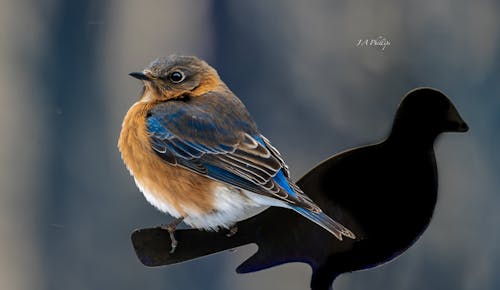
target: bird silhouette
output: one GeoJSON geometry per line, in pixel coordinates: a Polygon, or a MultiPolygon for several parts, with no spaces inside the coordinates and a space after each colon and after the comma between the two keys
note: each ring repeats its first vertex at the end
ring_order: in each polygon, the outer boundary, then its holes
{"type": "Polygon", "coordinates": [[[373,267],[393,259],[410,247],[424,232],[431,220],[437,199],[438,186],[436,161],[433,147],[436,139],[442,132],[465,132],[469,128],[448,98],[440,91],[430,88],[418,88],[409,92],[400,104],[389,136],[382,142],[349,150],[335,155],[316,166],[296,183],[330,216],[356,232],[356,239],[341,242],[294,213],[278,208],[271,208],[239,224],[239,232],[230,239],[221,234],[189,230],[179,230],[177,239],[186,241],[186,245],[173,255],[169,254],[169,237],[159,229],[146,229],[135,231],[131,236],[138,257],[145,265],[154,266],[173,264],[249,243],[257,243],[258,251],[239,266],[236,272],[243,273],[256,271],[289,262],[304,262],[312,267],[311,289],[316,290],[330,289],[335,278],[342,273],[373,267]]]}

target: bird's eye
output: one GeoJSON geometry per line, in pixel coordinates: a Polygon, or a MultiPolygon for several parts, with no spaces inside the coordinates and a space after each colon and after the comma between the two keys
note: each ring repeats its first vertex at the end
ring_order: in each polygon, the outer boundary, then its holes
{"type": "Polygon", "coordinates": [[[179,83],[183,81],[185,77],[185,76],[182,72],[178,71],[174,71],[169,75],[169,79],[174,83],[179,83]]]}

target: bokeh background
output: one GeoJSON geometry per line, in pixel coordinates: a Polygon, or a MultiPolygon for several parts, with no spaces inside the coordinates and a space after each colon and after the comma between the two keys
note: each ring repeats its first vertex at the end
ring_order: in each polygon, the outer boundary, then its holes
{"type": "Polygon", "coordinates": [[[174,53],[199,55],[217,68],[222,78],[246,104],[261,129],[283,153],[296,179],[320,161],[341,150],[377,141],[388,133],[395,110],[404,93],[417,86],[434,86],[450,96],[472,129],[466,134],[445,134],[436,144],[440,175],[440,195],[435,216],[427,232],[411,249],[389,264],[366,271],[343,275],[336,282],[335,289],[500,289],[500,198],[499,194],[500,156],[498,149],[500,120],[500,4],[494,0],[462,1],[441,0],[405,1],[388,0],[368,1],[185,1],[124,1],[2,0],[0,4],[0,289],[121,289],[308,289],[310,270],[305,264],[289,264],[253,274],[237,275],[233,269],[257,248],[251,245],[187,263],[161,268],[145,268],[135,257],[129,237],[133,229],[165,223],[166,217],[152,208],[138,191],[121,161],[116,146],[122,118],[138,97],[141,83],[127,76],[128,72],[140,70],[154,58],[174,53]],[[383,51],[377,47],[355,47],[358,39],[371,39],[382,35],[392,43],[383,51]]]}

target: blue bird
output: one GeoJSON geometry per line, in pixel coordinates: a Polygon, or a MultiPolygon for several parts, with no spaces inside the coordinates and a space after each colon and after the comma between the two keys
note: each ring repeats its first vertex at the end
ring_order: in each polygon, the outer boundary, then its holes
{"type": "Polygon", "coordinates": [[[289,208],[322,227],[341,240],[343,236],[355,239],[355,234],[328,216],[291,180],[288,168],[277,149],[261,134],[244,105],[221,80],[215,69],[196,57],[175,55],[155,60],[141,72],[134,72],[129,75],[143,81],[144,86],[141,98],[130,109],[124,119],[118,145],[124,162],[147,201],[160,210],[173,216],[177,220],[164,227],[169,231],[172,241],[172,253],[177,245],[174,234],[176,226],[182,221],[195,228],[208,230],[229,229],[231,235],[237,232],[236,223],[260,212],[270,206],[289,208]]]}

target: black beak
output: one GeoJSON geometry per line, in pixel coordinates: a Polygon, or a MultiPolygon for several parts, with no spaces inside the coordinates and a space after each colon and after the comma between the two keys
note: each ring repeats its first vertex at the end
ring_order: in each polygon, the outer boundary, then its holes
{"type": "Polygon", "coordinates": [[[459,132],[467,132],[469,129],[469,127],[463,120],[459,127],[459,132]]]}
{"type": "Polygon", "coordinates": [[[456,108],[452,107],[448,113],[448,122],[447,120],[448,126],[447,131],[452,132],[466,132],[469,130],[469,126],[467,124],[462,118],[456,109],[456,108]]]}
{"type": "Polygon", "coordinates": [[[148,76],[141,72],[133,72],[129,73],[130,76],[140,80],[150,80],[150,78],[148,76]]]}

